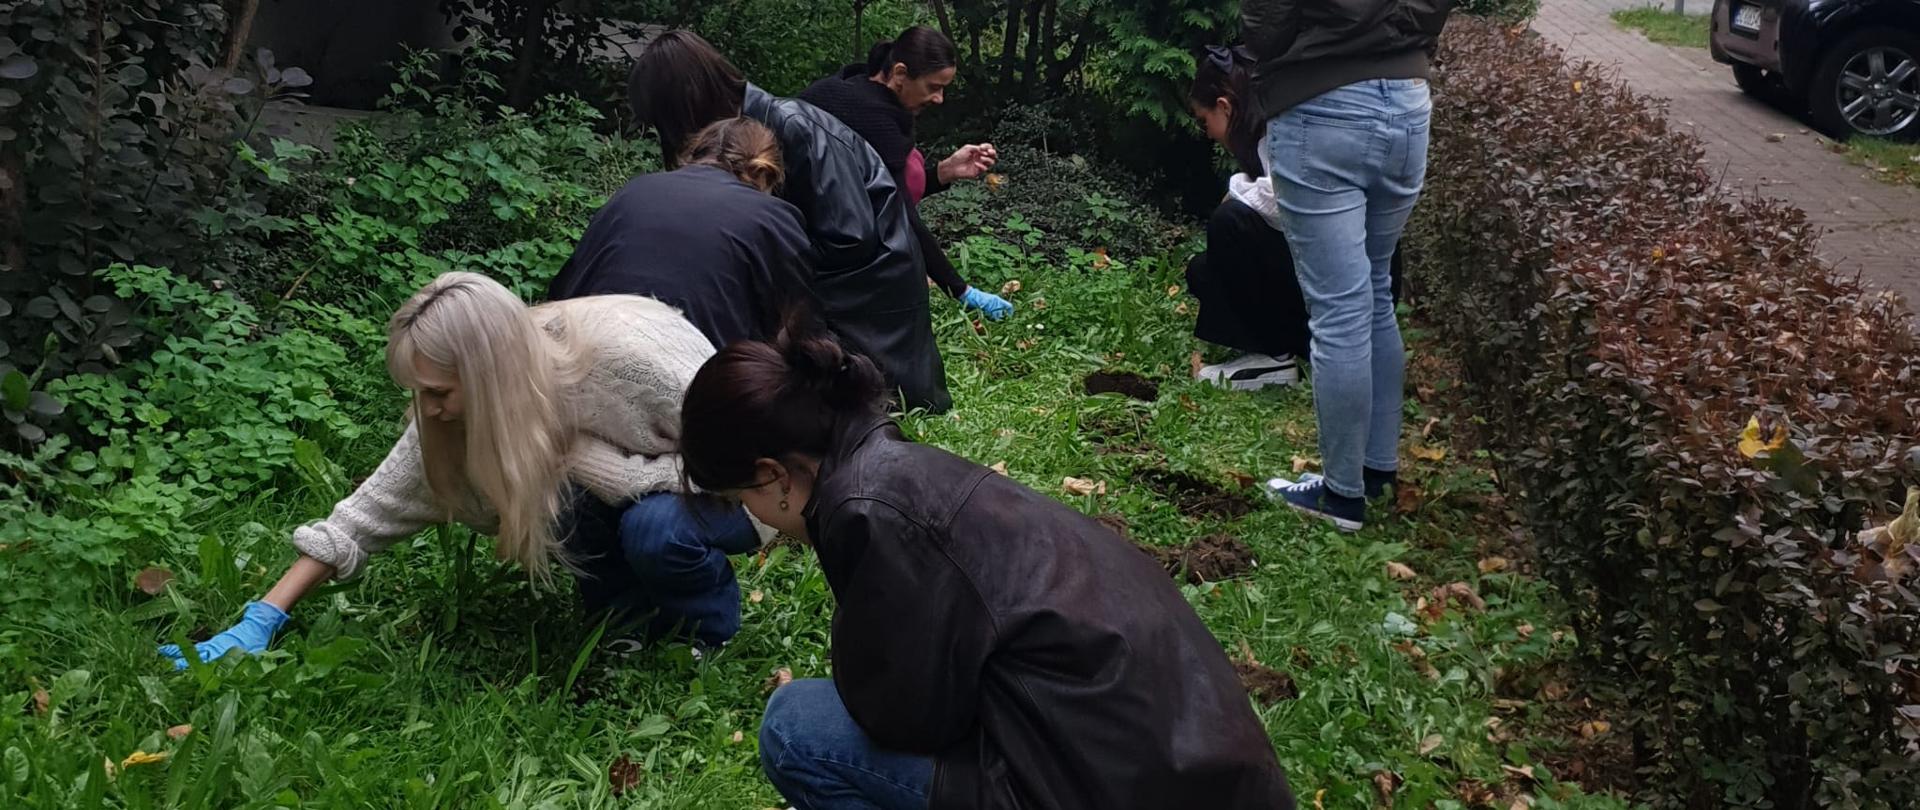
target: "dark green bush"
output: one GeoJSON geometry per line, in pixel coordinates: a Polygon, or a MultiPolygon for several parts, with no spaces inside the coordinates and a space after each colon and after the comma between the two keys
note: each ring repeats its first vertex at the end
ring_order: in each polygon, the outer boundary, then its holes
{"type": "Polygon", "coordinates": [[[1797,209],[1730,198],[1716,187],[1694,139],[1674,130],[1656,108],[1588,65],[1571,66],[1548,46],[1487,23],[1459,19],[1441,49],[1428,192],[1410,236],[1424,293],[1423,309],[1457,345],[1490,442],[1503,458],[1502,481],[1522,492],[1546,569],[1570,600],[1587,656],[1628,707],[1647,798],[1664,807],[1909,807],[1920,789],[1920,597],[1855,539],[1864,523],[1885,519],[1901,491],[1920,474],[1920,365],[1908,319],[1891,300],[1837,275],[1814,257],[1815,234],[1797,209]],[[1740,442],[1750,418],[1760,441],[1740,442]]]}

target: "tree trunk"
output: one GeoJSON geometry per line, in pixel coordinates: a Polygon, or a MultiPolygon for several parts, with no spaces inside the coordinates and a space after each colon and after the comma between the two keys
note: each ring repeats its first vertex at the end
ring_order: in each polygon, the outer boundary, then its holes
{"type": "Polygon", "coordinates": [[[1041,27],[1042,41],[1039,48],[1040,59],[1034,69],[1035,77],[1029,81],[1044,82],[1047,70],[1059,60],[1056,51],[1058,39],[1057,23],[1058,11],[1058,0],[1046,0],[1044,21],[1041,27]]]}
{"type": "Polygon", "coordinates": [[[1030,97],[1042,82],[1038,67],[1041,55],[1042,23],[1045,9],[1053,0],[1035,0],[1036,5],[1031,8],[1027,16],[1028,22],[1025,63],[1022,69],[1021,81],[1024,95],[1030,97]]]}
{"type": "Polygon", "coordinates": [[[22,273],[26,268],[22,215],[27,194],[23,157],[15,149],[0,149],[0,234],[5,234],[5,244],[0,246],[0,260],[5,262],[7,272],[22,273]]]}
{"type": "Polygon", "coordinates": [[[853,0],[854,21],[852,39],[852,61],[859,62],[864,61],[866,50],[866,44],[864,40],[864,34],[863,17],[866,0],[853,0]]]}
{"type": "Polygon", "coordinates": [[[516,61],[507,94],[508,105],[516,109],[526,109],[532,101],[533,81],[544,46],[543,31],[551,0],[527,0],[523,7],[522,25],[516,48],[516,61]]]}
{"type": "MultiPolygon", "coordinates": [[[[944,0],[932,0],[931,4],[935,13],[940,30],[949,40],[957,43],[959,39],[955,37],[950,15],[944,0]]],[[[964,68],[967,60],[962,56],[960,67],[964,68]]]]}
{"type": "Polygon", "coordinates": [[[1055,64],[1048,80],[1049,86],[1058,86],[1084,62],[1092,38],[1095,19],[1093,10],[1089,9],[1076,31],[1074,41],[1066,58],[1055,64]]]}
{"type": "Polygon", "coordinates": [[[1018,0],[1007,0],[1007,36],[1000,41],[1000,87],[1002,92],[1013,86],[1013,73],[1014,63],[1020,59],[1020,25],[1021,15],[1026,14],[1027,4],[1018,0]]]}
{"type": "Polygon", "coordinates": [[[229,0],[227,7],[230,22],[226,38],[227,49],[223,63],[223,69],[229,73],[235,70],[245,50],[259,5],[259,0],[229,0]]]}

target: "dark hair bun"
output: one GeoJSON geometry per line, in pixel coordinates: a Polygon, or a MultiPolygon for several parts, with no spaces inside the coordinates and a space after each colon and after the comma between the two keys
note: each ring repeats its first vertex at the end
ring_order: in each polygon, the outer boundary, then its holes
{"type": "Polygon", "coordinates": [[[876,42],[870,49],[866,61],[866,69],[869,76],[891,68],[890,60],[894,44],[892,40],[876,42]]]}
{"type": "Polygon", "coordinates": [[[774,345],[788,366],[790,383],[796,388],[812,392],[834,411],[849,412],[874,409],[884,394],[885,388],[884,378],[870,359],[847,349],[831,334],[823,331],[788,329],[775,338],[774,345]]]}

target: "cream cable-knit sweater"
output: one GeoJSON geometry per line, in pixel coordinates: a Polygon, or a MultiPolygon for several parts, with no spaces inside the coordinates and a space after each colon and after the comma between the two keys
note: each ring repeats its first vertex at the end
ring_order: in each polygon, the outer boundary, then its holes
{"type": "MultiPolygon", "coordinates": [[[[697,370],[715,352],[710,342],[675,309],[651,299],[634,296],[597,296],[552,303],[534,310],[544,327],[555,334],[569,328],[579,331],[571,342],[582,350],[588,373],[566,392],[566,411],[577,433],[568,461],[570,478],[604,501],[617,505],[648,493],[680,490],[678,435],[682,396],[697,370]]],[[[325,519],[294,530],[293,542],[300,552],[334,568],[339,580],[355,576],[369,556],[429,525],[452,518],[487,534],[497,530],[497,518],[476,493],[466,505],[440,504],[430,490],[421,459],[415,427],[409,424],[398,443],[373,473],[325,519]]],[[[763,541],[771,532],[761,526],[763,541]]]]}

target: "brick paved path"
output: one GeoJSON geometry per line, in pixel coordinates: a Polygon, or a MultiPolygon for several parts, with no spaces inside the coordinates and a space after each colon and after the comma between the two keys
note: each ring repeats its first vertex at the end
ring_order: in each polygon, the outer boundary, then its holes
{"type": "MultiPolygon", "coordinates": [[[[1640,92],[1670,100],[1669,118],[1701,138],[1713,170],[1724,174],[1727,188],[1784,199],[1804,209],[1815,224],[1825,230],[1820,254],[1842,272],[1857,273],[1875,285],[1900,293],[1911,307],[1920,309],[1920,190],[1886,184],[1832,152],[1804,122],[1746,97],[1736,88],[1728,67],[1714,63],[1706,50],[1655,45],[1634,32],[1620,30],[1608,16],[1615,10],[1645,5],[1645,0],[1544,0],[1532,28],[1575,58],[1613,66],[1625,82],[1640,92]],[[1769,142],[1771,135],[1785,135],[1779,142],[1769,142]]],[[[1687,0],[1688,12],[1709,10],[1712,0],[1687,0]]]]}

